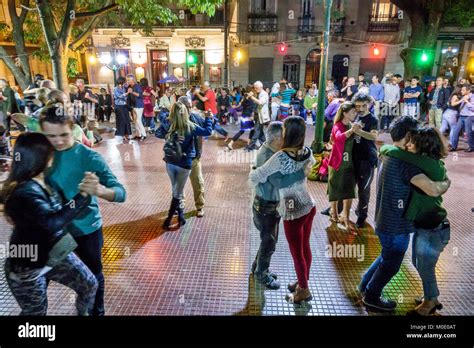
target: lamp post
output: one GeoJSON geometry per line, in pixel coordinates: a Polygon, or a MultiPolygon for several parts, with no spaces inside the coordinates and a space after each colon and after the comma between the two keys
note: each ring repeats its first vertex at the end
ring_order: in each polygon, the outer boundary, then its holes
{"type": "Polygon", "coordinates": [[[321,50],[321,61],[319,79],[319,87],[315,131],[315,137],[311,147],[314,154],[322,152],[324,145],[323,138],[324,116],[324,112],[326,88],[326,74],[328,62],[328,49],[329,41],[330,19],[332,4],[333,0],[324,0],[325,6],[325,19],[323,37],[323,46],[321,50]]]}
{"type": "Polygon", "coordinates": [[[121,69],[126,65],[128,60],[126,56],[122,54],[117,54],[115,49],[112,52],[112,56],[108,53],[102,54],[99,59],[100,63],[102,63],[104,66],[113,71],[114,85],[114,87],[117,83],[117,72],[121,69]]]}

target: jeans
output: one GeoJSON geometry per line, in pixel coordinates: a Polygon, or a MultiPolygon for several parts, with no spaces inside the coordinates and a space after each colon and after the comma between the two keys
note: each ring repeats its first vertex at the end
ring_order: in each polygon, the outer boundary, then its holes
{"type": "Polygon", "coordinates": [[[264,280],[268,275],[271,258],[275,250],[278,239],[280,217],[276,209],[276,204],[274,203],[267,204],[266,201],[256,198],[254,202],[253,211],[253,220],[256,227],[259,230],[261,242],[254,263],[253,267],[255,270],[255,275],[258,280],[264,280]]]}
{"type": "MultiPolygon", "coordinates": [[[[20,315],[35,316],[46,316],[48,307],[47,292],[49,281],[53,280],[72,289],[77,293],[76,306],[78,315],[86,315],[91,309],[97,289],[97,280],[91,272],[86,266],[74,253],[70,253],[61,263],[45,274],[31,281],[20,281],[11,279],[9,275],[11,271],[10,261],[7,259],[5,267],[6,280],[11,291],[18,303],[21,309],[20,315]]],[[[23,271],[22,276],[27,275],[23,271]]],[[[33,272],[38,270],[32,270],[33,272]]]]}
{"type": "Polygon", "coordinates": [[[359,288],[368,298],[375,299],[380,297],[383,289],[397,272],[398,272],[409,244],[410,234],[408,233],[392,235],[393,234],[387,234],[377,233],[381,246],[382,246],[381,255],[376,259],[365,273],[362,278],[359,288]]]}
{"type": "Polygon", "coordinates": [[[306,289],[308,288],[308,284],[310,273],[310,269],[312,261],[312,254],[310,244],[311,229],[314,217],[316,213],[316,209],[314,206],[309,213],[297,219],[284,221],[284,225],[285,235],[288,241],[290,252],[292,256],[297,277],[299,287],[306,289]]]}
{"type": "Polygon", "coordinates": [[[74,238],[78,245],[78,246],[75,252],[78,256],[96,277],[98,284],[98,286],[93,307],[89,315],[97,316],[101,316],[105,315],[104,300],[105,287],[104,280],[102,261],[103,235],[101,227],[100,229],[90,234],[74,238]]]}
{"type": "Polygon", "coordinates": [[[472,129],[472,125],[474,121],[474,116],[464,116],[460,115],[457,122],[453,137],[453,143],[451,144],[453,149],[457,149],[459,140],[459,136],[462,129],[464,127],[466,133],[468,138],[468,144],[469,148],[474,149],[474,138],[472,129]]]}
{"type": "Polygon", "coordinates": [[[450,132],[449,135],[449,143],[452,145],[454,141],[455,129],[456,129],[457,121],[457,117],[458,111],[450,109],[448,109],[443,113],[441,127],[440,131],[442,134],[446,132],[449,127],[450,132]]]}
{"type": "Polygon", "coordinates": [[[441,224],[434,229],[416,229],[413,237],[412,248],[413,246],[412,257],[413,264],[417,269],[422,281],[425,300],[436,300],[439,295],[439,291],[436,278],[436,265],[441,253],[450,240],[450,228],[449,224],[445,225],[441,224]]]}
{"type": "Polygon", "coordinates": [[[355,177],[358,189],[358,203],[356,211],[357,216],[361,220],[366,220],[368,215],[368,210],[370,195],[371,184],[374,177],[374,167],[367,160],[364,160],[354,163],[355,173],[355,177]]]}
{"type": "Polygon", "coordinates": [[[213,129],[220,134],[226,137],[228,136],[228,132],[219,124],[219,121],[215,114],[214,116],[213,119],[213,129]]]}
{"type": "Polygon", "coordinates": [[[258,117],[257,117],[255,121],[254,133],[253,134],[251,138],[251,140],[248,146],[248,148],[252,149],[257,147],[257,142],[259,139],[262,145],[264,143],[266,139],[265,134],[265,126],[259,122],[258,117]]]}
{"type": "Polygon", "coordinates": [[[398,105],[394,106],[392,106],[388,103],[384,103],[381,112],[380,125],[380,129],[389,129],[390,125],[394,118],[398,113],[398,105]]]}
{"type": "Polygon", "coordinates": [[[201,165],[200,158],[194,158],[192,162],[192,168],[190,174],[190,180],[192,185],[195,205],[197,210],[203,209],[205,203],[204,178],[203,179],[202,169],[201,165]]]}
{"type": "Polygon", "coordinates": [[[411,104],[405,103],[404,108],[404,112],[403,116],[410,116],[418,120],[420,117],[420,107],[419,103],[413,104],[411,104]]]}
{"type": "Polygon", "coordinates": [[[180,200],[184,199],[184,188],[187,180],[191,173],[191,169],[186,169],[166,162],[166,169],[171,181],[173,197],[180,200]]]}

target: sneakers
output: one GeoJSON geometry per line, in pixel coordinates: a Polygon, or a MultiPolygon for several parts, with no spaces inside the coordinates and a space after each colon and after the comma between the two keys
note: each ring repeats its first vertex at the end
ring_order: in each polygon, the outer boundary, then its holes
{"type": "Polygon", "coordinates": [[[396,309],[397,304],[395,301],[381,297],[374,299],[367,297],[369,296],[364,296],[362,300],[363,303],[367,306],[371,308],[374,308],[383,311],[392,311],[396,309]]]}
{"type": "Polygon", "coordinates": [[[196,215],[198,218],[202,218],[204,216],[204,212],[203,209],[197,209],[197,211],[196,215]]]}
{"type": "Polygon", "coordinates": [[[280,284],[276,279],[269,275],[268,275],[263,279],[258,281],[261,283],[268,289],[273,290],[277,290],[279,289],[281,285],[280,284]]]}

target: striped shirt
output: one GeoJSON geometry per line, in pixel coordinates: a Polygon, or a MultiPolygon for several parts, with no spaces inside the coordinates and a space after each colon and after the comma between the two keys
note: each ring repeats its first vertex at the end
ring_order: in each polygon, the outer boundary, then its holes
{"type": "Polygon", "coordinates": [[[282,101],[280,103],[289,105],[292,99],[292,97],[297,91],[294,89],[287,88],[282,92],[277,94],[273,94],[270,96],[275,97],[281,97],[282,101]]]}
{"type": "Polygon", "coordinates": [[[376,204],[375,219],[375,228],[376,234],[387,234],[391,235],[398,234],[407,234],[415,231],[413,224],[404,217],[407,210],[411,191],[410,181],[415,176],[422,173],[420,169],[399,159],[383,156],[381,156],[380,166],[378,171],[376,204]]]}

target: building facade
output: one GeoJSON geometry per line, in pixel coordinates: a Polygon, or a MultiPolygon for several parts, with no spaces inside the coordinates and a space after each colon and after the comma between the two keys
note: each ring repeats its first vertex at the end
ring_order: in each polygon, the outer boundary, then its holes
{"type": "MultiPolygon", "coordinates": [[[[230,27],[230,72],[230,80],[232,85],[243,85],[260,79],[268,87],[273,81],[279,81],[282,77],[299,87],[306,87],[319,80],[320,57],[324,17],[323,1],[315,0],[280,1],[276,0],[243,0],[238,2],[230,27]]],[[[406,48],[411,29],[409,18],[388,0],[333,0],[327,76],[340,81],[343,76],[356,76],[363,72],[369,80],[373,74],[382,75],[389,72],[404,74],[403,62],[400,57],[401,51],[406,48]]],[[[451,73],[451,78],[468,77],[474,75],[474,48],[472,40],[473,28],[443,27],[440,33],[432,75],[451,73]]]]}
{"type": "Polygon", "coordinates": [[[110,26],[96,29],[92,35],[93,49],[88,54],[91,62],[96,64],[88,64],[89,83],[94,84],[114,84],[114,77],[132,73],[139,79],[145,76],[152,86],[160,85],[159,81],[173,75],[179,79],[183,78],[189,84],[195,85],[208,80],[214,85],[221,85],[223,81],[224,56],[224,41],[223,10],[217,10],[216,15],[211,18],[205,15],[192,15],[189,11],[182,9],[176,9],[175,12],[180,21],[180,25],[155,27],[152,33],[146,33],[129,28],[110,26]],[[116,61],[120,55],[121,64],[102,64],[108,61],[116,61]],[[108,55],[111,57],[104,60],[103,57],[108,55]]]}
{"type": "MultiPolygon", "coordinates": [[[[322,1],[306,0],[293,1],[261,0],[244,0],[239,2],[236,25],[232,27],[235,31],[232,35],[231,55],[234,59],[231,65],[231,79],[234,84],[245,84],[250,81],[260,80],[268,85],[273,81],[279,81],[282,77],[300,87],[308,86],[319,80],[321,44],[324,21],[324,10],[322,1]],[[235,58],[237,51],[242,58],[237,62],[235,58]]],[[[365,73],[367,78],[376,73],[381,74],[387,71],[403,74],[403,64],[399,56],[406,43],[409,32],[409,20],[400,15],[397,8],[387,0],[365,0],[353,1],[335,0],[332,15],[327,76],[340,80],[345,76],[356,76],[360,72],[365,73]]]]}

